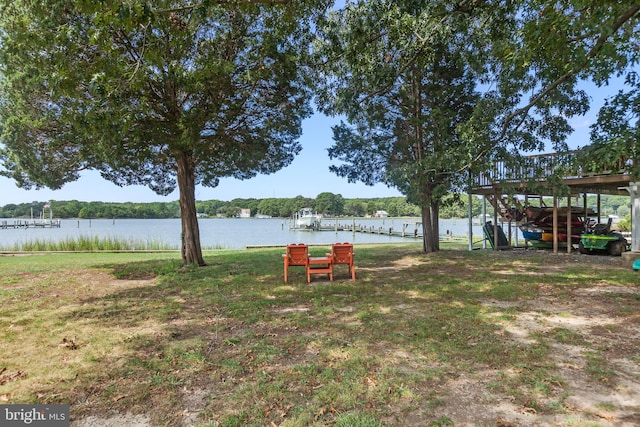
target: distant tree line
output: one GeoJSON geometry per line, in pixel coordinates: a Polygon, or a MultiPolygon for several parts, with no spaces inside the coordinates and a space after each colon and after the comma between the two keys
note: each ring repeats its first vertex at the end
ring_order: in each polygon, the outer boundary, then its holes
{"type": "Polygon", "coordinates": [[[54,200],[47,202],[35,201],[30,203],[12,204],[3,205],[0,209],[0,218],[22,218],[39,217],[44,211],[44,216],[48,218],[49,214],[49,205],[55,218],[124,218],[157,219],[179,217],[179,201],[167,202],[137,203],[133,202],[116,203],[108,202],[84,202],[75,200],[67,201],[58,201],[54,200]]]}
{"type": "MultiPolygon", "coordinates": [[[[303,208],[312,208],[315,212],[330,216],[351,216],[362,217],[374,214],[378,211],[385,211],[391,217],[406,216],[419,216],[420,212],[418,207],[407,202],[405,197],[367,198],[345,199],[339,194],[324,192],[313,198],[298,196],[291,198],[280,198],[250,199],[238,198],[230,201],[210,200],[196,202],[198,215],[210,217],[239,217],[242,209],[250,209],[251,216],[262,215],[274,217],[289,217],[303,208]]],[[[22,218],[39,217],[44,212],[45,217],[49,217],[49,204],[55,218],[124,218],[147,219],[180,218],[179,201],[146,203],[126,202],[122,203],[108,202],[54,201],[35,201],[30,203],[8,204],[0,207],[0,218],[22,218]]],[[[467,206],[463,203],[454,205],[445,210],[445,217],[463,217],[467,215],[467,206]]],[[[479,201],[476,211],[480,212],[479,201]]]]}
{"type": "MultiPolygon", "coordinates": [[[[273,217],[289,217],[302,208],[312,208],[315,212],[330,216],[351,216],[356,217],[373,216],[379,211],[384,211],[391,217],[405,217],[420,216],[420,210],[418,206],[408,203],[406,197],[368,198],[359,198],[345,199],[339,194],[324,192],[313,198],[298,196],[293,198],[235,199],[228,201],[214,200],[196,201],[197,211],[200,215],[211,217],[238,217],[242,209],[250,209],[252,215],[267,215],[273,217]]],[[[46,202],[35,201],[30,203],[8,204],[0,207],[0,218],[23,218],[38,217],[44,212],[45,217],[49,217],[49,210],[46,206],[50,205],[55,218],[118,218],[151,219],[180,218],[179,201],[142,203],[130,202],[119,203],[109,202],[55,201],[46,202]]],[[[623,196],[601,196],[601,215],[615,214],[623,218],[630,214],[629,197],[623,196]]],[[[463,218],[468,216],[468,198],[464,196],[458,198],[451,196],[446,199],[447,203],[441,209],[441,218],[463,218]]],[[[482,199],[473,196],[472,201],[472,215],[476,216],[482,214],[482,199]]],[[[588,208],[597,209],[596,196],[589,196],[587,200],[588,208]]],[[[487,204],[487,213],[493,213],[491,206],[487,204]]]]}

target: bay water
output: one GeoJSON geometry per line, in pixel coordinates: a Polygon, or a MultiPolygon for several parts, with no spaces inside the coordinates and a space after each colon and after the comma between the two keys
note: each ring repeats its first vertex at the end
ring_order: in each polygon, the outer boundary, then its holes
{"type": "MultiPolygon", "coordinates": [[[[331,230],[317,231],[291,230],[292,222],[288,219],[218,218],[199,218],[199,224],[202,249],[241,249],[253,246],[281,246],[291,243],[306,243],[312,245],[329,245],[336,242],[371,243],[413,242],[421,240],[410,237],[390,236],[387,230],[401,231],[404,226],[407,234],[413,234],[418,218],[388,218],[322,219],[322,225],[331,230]],[[383,234],[377,234],[334,230],[335,224],[360,227],[375,230],[382,230],[383,234]]],[[[0,229],[0,247],[9,247],[16,244],[21,245],[30,241],[53,242],[86,237],[110,238],[135,242],[155,242],[177,248],[180,248],[181,219],[62,219],[60,228],[36,228],[0,229]]],[[[468,219],[442,219],[440,223],[440,233],[452,236],[468,236],[468,219]]],[[[482,238],[482,228],[475,224],[472,229],[474,241],[482,238]]],[[[13,220],[8,218],[7,223],[12,224],[13,220]]],[[[422,229],[417,225],[420,234],[422,229]]]]}

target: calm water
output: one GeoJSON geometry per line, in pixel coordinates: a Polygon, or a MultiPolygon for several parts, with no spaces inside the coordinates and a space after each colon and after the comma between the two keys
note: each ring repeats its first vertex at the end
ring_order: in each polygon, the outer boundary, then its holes
{"type": "MultiPolygon", "coordinates": [[[[207,218],[199,220],[202,248],[215,248],[240,249],[249,246],[276,245],[285,245],[289,243],[328,244],[336,242],[370,243],[406,242],[417,241],[414,239],[375,234],[327,231],[308,231],[290,230],[291,221],[283,219],[232,219],[207,218]]],[[[56,241],[79,237],[107,237],[146,242],[160,242],[179,248],[181,227],[179,219],[155,219],[151,220],[129,219],[101,220],[69,219],[61,221],[61,228],[0,229],[0,246],[4,247],[36,240],[41,241],[56,241]]],[[[410,234],[414,231],[416,219],[373,219],[357,218],[354,224],[376,228],[402,230],[404,223],[412,223],[406,229],[410,234]]],[[[466,219],[441,220],[440,229],[442,234],[448,233],[455,236],[466,236],[468,232],[468,223],[466,219]]],[[[473,226],[474,241],[482,237],[482,229],[478,226],[473,226]]],[[[353,224],[353,219],[339,219],[339,224],[353,224]]],[[[326,219],[321,224],[333,226],[336,220],[326,219]]]]}

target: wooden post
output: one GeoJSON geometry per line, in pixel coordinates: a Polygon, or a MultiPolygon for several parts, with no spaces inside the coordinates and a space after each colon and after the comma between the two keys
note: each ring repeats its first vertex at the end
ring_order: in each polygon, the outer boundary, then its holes
{"type": "Polygon", "coordinates": [[[635,252],[640,251],[640,182],[634,182],[630,183],[629,190],[631,201],[631,228],[632,232],[631,239],[631,250],[635,252]]]}
{"type": "Polygon", "coordinates": [[[631,182],[629,186],[624,188],[629,192],[631,201],[631,251],[636,252],[640,251],[640,182],[631,182]]]}
{"type": "MultiPolygon", "coordinates": [[[[483,195],[482,217],[481,221],[481,225],[483,228],[486,224],[486,195],[483,195]]],[[[486,245],[487,239],[483,239],[482,244],[483,249],[486,249],[487,247],[486,245]]]]}
{"type": "Polygon", "coordinates": [[[469,191],[468,198],[468,237],[469,235],[468,243],[468,247],[469,251],[473,251],[473,234],[472,229],[473,231],[472,222],[472,195],[469,191]]]}
{"type": "Polygon", "coordinates": [[[494,222],[493,226],[494,230],[493,235],[493,244],[494,250],[498,250],[498,243],[499,245],[498,234],[497,213],[497,193],[494,192],[494,199],[495,203],[494,208],[493,222],[494,222]]]}
{"type": "Polygon", "coordinates": [[[567,221],[567,241],[566,239],[567,245],[567,253],[571,254],[572,228],[572,224],[571,199],[571,195],[570,193],[567,199],[568,204],[567,221]]]}
{"type": "Polygon", "coordinates": [[[584,214],[584,218],[583,231],[582,229],[580,233],[588,231],[588,227],[589,221],[588,214],[587,197],[587,193],[583,193],[583,202],[584,214]]]}
{"type": "Polygon", "coordinates": [[[553,202],[553,250],[554,254],[558,254],[558,199],[554,191],[553,202]]]}

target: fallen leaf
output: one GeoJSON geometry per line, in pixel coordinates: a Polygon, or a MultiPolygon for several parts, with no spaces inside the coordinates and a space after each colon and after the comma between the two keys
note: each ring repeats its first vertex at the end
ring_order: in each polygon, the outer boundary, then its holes
{"type": "Polygon", "coordinates": [[[595,415],[599,417],[608,421],[613,421],[614,417],[612,415],[606,414],[596,413],[595,415]]]}
{"type": "Polygon", "coordinates": [[[516,424],[513,423],[505,420],[501,418],[498,418],[496,422],[496,427],[517,427],[516,424]]]}
{"type": "Polygon", "coordinates": [[[5,375],[6,368],[4,368],[0,373],[0,385],[2,385],[9,382],[15,381],[18,379],[26,377],[26,375],[24,371],[17,371],[14,373],[6,373],[5,375]]]}
{"type": "Polygon", "coordinates": [[[79,348],[79,347],[73,339],[68,339],[65,337],[64,339],[63,337],[62,343],[58,346],[61,348],[66,348],[70,350],[75,350],[79,348]]]}

